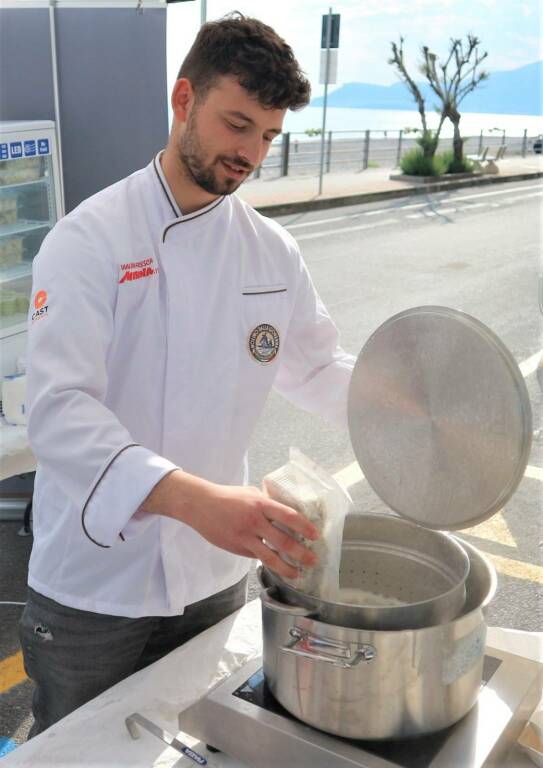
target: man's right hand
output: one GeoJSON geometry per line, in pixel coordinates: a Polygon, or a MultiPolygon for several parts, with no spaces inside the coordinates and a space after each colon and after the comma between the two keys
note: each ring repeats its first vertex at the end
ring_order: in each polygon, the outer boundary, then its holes
{"type": "Polygon", "coordinates": [[[248,486],[232,486],[215,484],[179,470],[175,470],[161,480],[140,507],[145,511],[174,518],[190,526],[211,543],[232,553],[261,560],[264,565],[284,577],[295,578],[299,572],[283,560],[279,555],[286,555],[291,559],[309,568],[317,564],[316,556],[293,537],[275,527],[272,523],[277,523],[301,535],[305,538],[314,540],[320,538],[320,533],[304,516],[293,509],[269,498],[257,488],[248,486]]]}

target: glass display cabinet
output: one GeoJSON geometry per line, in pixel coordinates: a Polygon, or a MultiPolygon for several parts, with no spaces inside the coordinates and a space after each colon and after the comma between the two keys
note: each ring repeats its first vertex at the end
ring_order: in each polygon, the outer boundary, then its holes
{"type": "Polygon", "coordinates": [[[24,355],[32,278],[32,262],[48,232],[63,213],[60,189],[60,171],[56,149],[54,123],[47,121],[31,121],[27,122],[0,122],[0,372],[2,376],[15,373],[17,357],[24,355]]]}

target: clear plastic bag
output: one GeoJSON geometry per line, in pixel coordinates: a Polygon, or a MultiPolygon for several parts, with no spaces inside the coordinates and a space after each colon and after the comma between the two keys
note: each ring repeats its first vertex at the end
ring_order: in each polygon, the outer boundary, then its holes
{"type": "Polygon", "coordinates": [[[321,538],[315,541],[309,540],[278,524],[273,524],[287,532],[314,552],[318,559],[318,564],[313,568],[308,568],[292,561],[286,556],[281,557],[299,570],[296,579],[281,578],[287,583],[299,590],[324,600],[333,600],[339,590],[339,572],[344,522],[352,504],[350,496],[337,482],[334,478],[296,448],[290,448],[288,463],[266,476],[262,482],[268,497],[296,509],[321,531],[321,538]]]}

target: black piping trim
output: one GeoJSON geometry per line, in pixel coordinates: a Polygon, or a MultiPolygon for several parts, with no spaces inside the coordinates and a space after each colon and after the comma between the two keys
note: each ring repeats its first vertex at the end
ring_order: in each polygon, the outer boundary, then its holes
{"type": "Polygon", "coordinates": [[[225,197],[223,195],[216,203],[216,204],[204,211],[196,215],[191,217],[187,217],[180,220],[174,222],[168,226],[164,230],[162,242],[165,242],[166,235],[169,230],[176,225],[181,224],[188,222],[193,221],[201,216],[205,215],[215,209],[218,205],[224,201],[225,197]]]}
{"type": "Polygon", "coordinates": [[[283,289],[278,289],[267,291],[260,291],[248,292],[244,291],[243,290],[242,295],[246,296],[247,295],[265,295],[278,293],[287,292],[287,288],[281,288],[283,289]]]}
{"type": "Polygon", "coordinates": [[[159,182],[162,187],[165,194],[176,218],[179,217],[179,213],[173,204],[167,189],[163,182],[159,172],[156,166],[158,156],[155,158],[153,163],[155,172],[157,176],[159,182]]]}
{"type": "Polygon", "coordinates": [[[92,489],[88,497],[82,510],[81,521],[84,532],[89,539],[91,541],[98,546],[104,548],[110,548],[110,545],[103,545],[92,538],[88,532],[85,525],[85,512],[92,496],[113,462],[118,456],[128,448],[133,447],[139,447],[139,444],[129,444],[121,449],[111,460],[105,468],[100,477],[92,489]]]}

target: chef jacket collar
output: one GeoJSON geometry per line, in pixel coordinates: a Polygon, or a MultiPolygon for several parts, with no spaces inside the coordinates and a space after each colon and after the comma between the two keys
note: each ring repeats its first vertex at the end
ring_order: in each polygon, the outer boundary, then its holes
{"type": "MultiPolygon", "coordinates": [[[[160,160],[164,150],[161,150],[155,157],[153,163],[157,178],[175,218],[184,221],[190,220],[198,217],[212,210],[224,200],[224,196],[219,197],[218,199],[190,214],[184,215],[178,205],[165,177],[160,160]]],[[[171,222],[171,225],[179,222],[171,222]]]]}

